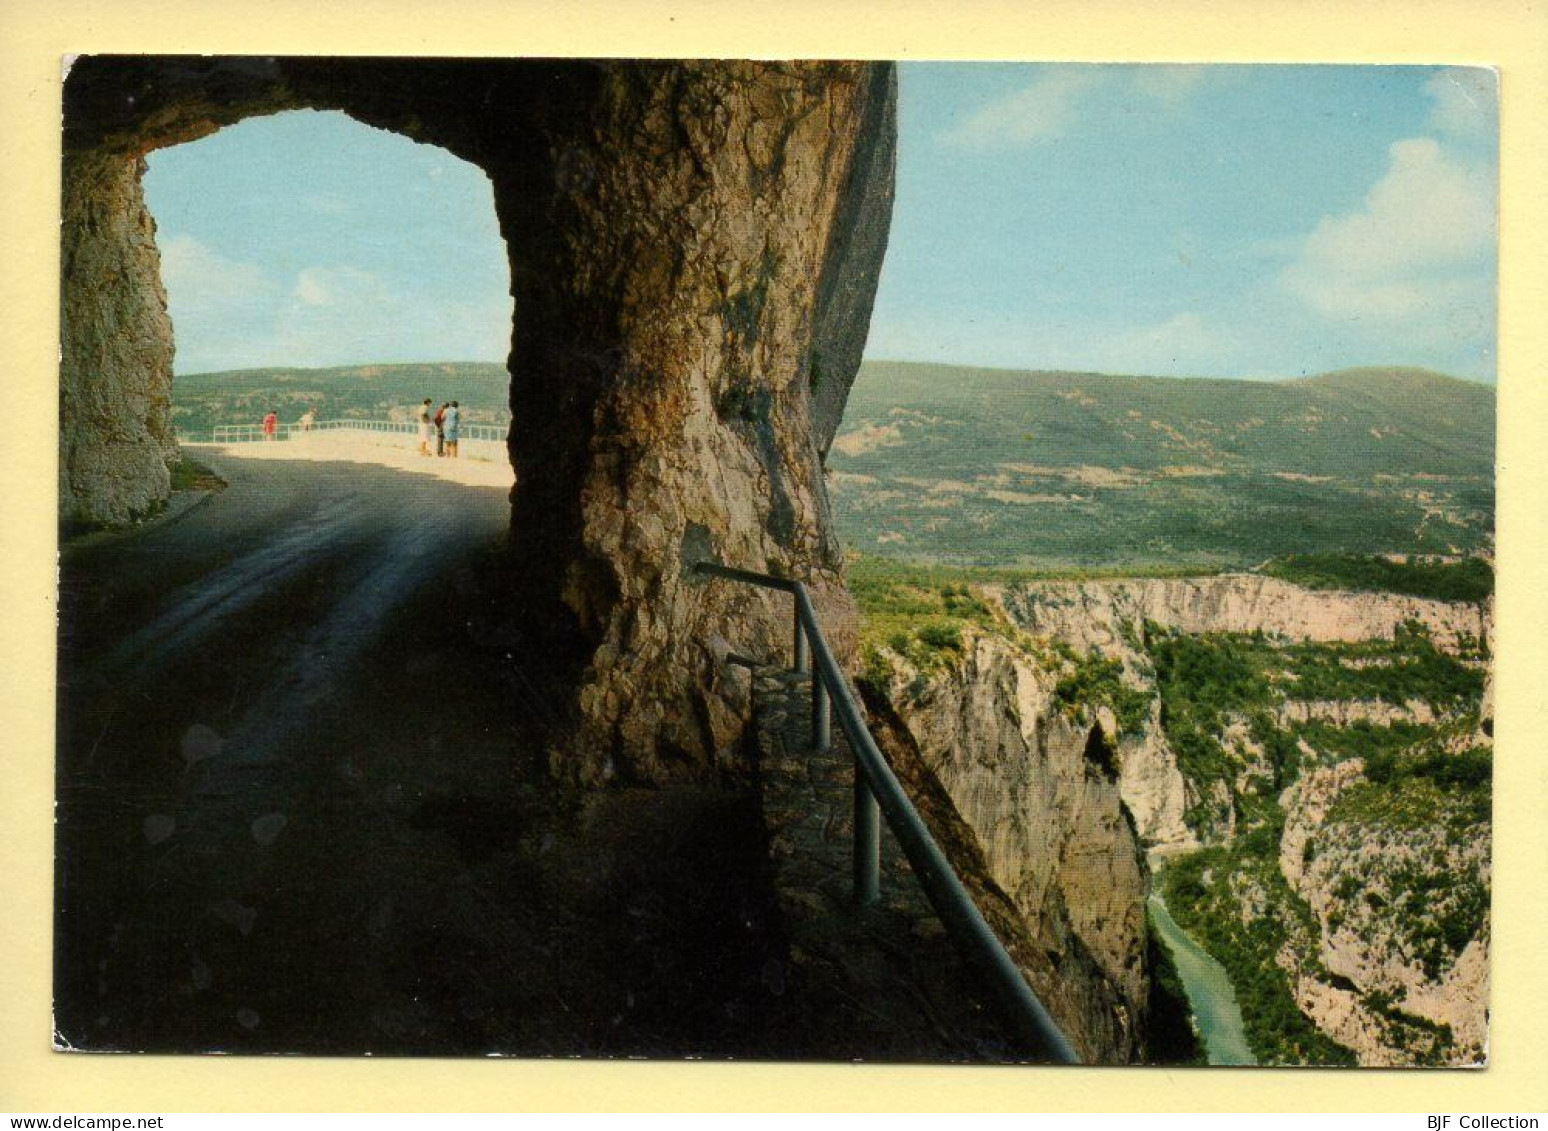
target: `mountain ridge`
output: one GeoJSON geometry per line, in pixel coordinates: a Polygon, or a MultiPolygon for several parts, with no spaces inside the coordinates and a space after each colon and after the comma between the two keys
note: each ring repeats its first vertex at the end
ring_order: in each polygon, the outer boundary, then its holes
{"type": "Polygon", "coordinates": [[[1373,367],[1273,382],[1218,378],[1189,379],[954,367],[935,363],[866,363],[862,367],[828,461],[839,527],[856,550],[899,558],[980,566],[1250,565],[1286,553],[1369,553],[1469,554],[1488,548],[1493,525],[1494,389],[1423,370],[1373,367]]]}

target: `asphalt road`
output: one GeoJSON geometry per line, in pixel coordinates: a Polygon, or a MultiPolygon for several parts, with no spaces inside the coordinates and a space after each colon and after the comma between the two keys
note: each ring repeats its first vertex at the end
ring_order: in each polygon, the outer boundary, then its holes
{"type": "MultiPolygon", "coordinates": [[[[474,573],[509,521],[504,492],[356,463],[255,461],[202,456],[230,485],[177,518],[128,535],[86,538],[62,554],[56,1023],[59,1043],[88,1048],[267,1048],[265,1026],[278,1029],[278,1046],[329,1047],[332,1027],[293,1016],[350,970],[387,912],[365,874],[347,878],[326,838],[340,851],[381,852],[387,827],[350,834],[402,780],[375,783],[382,795],[369,797],[371,747],[390,740],[394,759],[445,760],[448,743],[475,730],[495,757],[483,770],[497,781],[509,776],[499,712],[472,723],[480,691],[433,678],[478,614],[474,573]],[[356,901],[341,919],[312,904],[328,888],[328,898],[356,901]],[[350,947],[318,945],[346,924],[350,947]],[[397,670],[384,673],[372,660],[391,656],[397,670]],[[415,601],[420,623],[399,623],[415,601]],[[363,723],[381,724],[378,736],[359,735],[363,723]]],[[[420,793],[450,786],[421,774],[408,784],[420,793]]],[[[369,1028],[353,1024],[341,1036],[369,1044],[369,1028]]]]}

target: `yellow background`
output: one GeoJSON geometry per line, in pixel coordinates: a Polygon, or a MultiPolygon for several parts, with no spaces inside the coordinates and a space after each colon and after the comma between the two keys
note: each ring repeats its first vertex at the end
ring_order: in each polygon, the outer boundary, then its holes
{"type": "Polygon", "coordinates": [[[0,576],[4,577],[0,670],[0,1111],[744,1109],[1548,1111],[1548,891],[1548,720],[1542,683],[1545,629],[1544,325],[1548,323],[1548,208],[1548,9],[1525,0],[1031,0],[929,4],[895,0],[786,0],[765,4],[690,2],[555,3],[532,0],[390,0],[322,5],[312,0],[0,0],[0,360],[0,576]],[[1499,467],[1499,557],[1494,974],[1491,1067],[1469,1072],[975,1068],[112,1057],[52,1054],[49,1010],[58,236],[57,211],[61,56],[89,52],[320,54],[583,55],[1449,63],[1495,65],[1502,71],[1502,216],[1499,467]]]}

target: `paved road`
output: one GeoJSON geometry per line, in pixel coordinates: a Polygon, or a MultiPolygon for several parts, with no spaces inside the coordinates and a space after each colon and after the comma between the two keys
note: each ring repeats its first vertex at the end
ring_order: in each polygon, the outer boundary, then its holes
{"type": "Polygon", "coordinates": [[[59,1045],[93,1050],[562,1055],[797,1055],[812,1026],[785,995],[761,815],[751,789],[705,783],[570,796],[553,786],[533,733],[547,710],[540,660],[523,656],[499,598],[498,552],[509,514],[504,485],[473,486],[421,473],[436,468],[294,458],[275,451],[205,458],[231,485],[182,516],[128,535],[85,538],[62,556],[55,1017],[59,1045]]]}
{"type": "MultiPolygon", "coordinates": [[[[504,492],[354,463],[253,461],[208,456],[230,486],[176,519],[130,535],[88,538],[64,552],[61,571],[60,815],[57,1013],[62,1042],[87,1047],[262,1047],[265,1026],[275,1021],[291,1040],[326,1044],[326,1027],[289,1018],[309,992],[324,998],[343,955],[295,941],[338,924],[278,922],[319,913],[313,897],[339,898],[338,885],[315,880],[332,854],[319,838],[340,837],[339,849],[383,849],[329,819],[329,806],[358,818],[372,809],[366,763],[384,738],[397,744],[395,755],[442,759],[447,739],[470,731],[467,718],[439,720],[439,711],[482,711],[490,706],[430,678],[477,613],[472,579],[482,551],[497,543],[509,518],[504,492]],[[425,690],[398,704],[385,688],[406,678],[425,690]],[[365,657],[392,657],[403,670],[383,674],[365,657]],[[409,597],[418,601],[420,624],[400,624],[409,597]],[[404,630],[431,642],[404,655],[404,630]],[[292,981],[297,993],[275,994],[275,979],[292,981]],[[424,600],[438,586],[453,600],[424,600]]],[[[356,907],[351,933],[384,918],[379,904],[356,907]]],[[[490,764],[483,771],[505,778],[510,767],[490,764]]]]}

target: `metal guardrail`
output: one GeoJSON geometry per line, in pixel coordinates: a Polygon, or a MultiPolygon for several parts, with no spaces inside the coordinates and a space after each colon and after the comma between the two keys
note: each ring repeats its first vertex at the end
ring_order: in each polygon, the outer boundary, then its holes
{"type": "MultiPolygon", "coordinates": [[[[297,423],[277,424],[274,435],[275,442],[290,440],[311,432],[338,431],[353,431],[416,436],[418,429],[417,422],[350,419],[317,421],[308,429],[297,423]]],[[[211,443],[222,444],[264,441],[265,435],[261,425],[255,424],[217,425],[211,432],[211,443]]],[[[459,427],[460,439],[503,442],[507,438],[508,426],[500,425],[463,424],[459,427]]]]}
{"type": "Polygon", "coordinates": [[[807,590],[801,582],[700,561],[692,567],[696,573],[792,594],[794,601],[793,663],[796,671],[812,670],[812,742],[818,753],[831,747],[831,718],[836,714],[854,757],[854,899],[861,907],[874,902],[879,896],[880,829],[878,811],[884,815],[935,911],[990,987],[1014,1031],[1047,1059],[1056,1063],[1079,1064],[1080,1060],[976,905],[909,799],[869,732],[854,696],[823,635],[807,590]]]}

